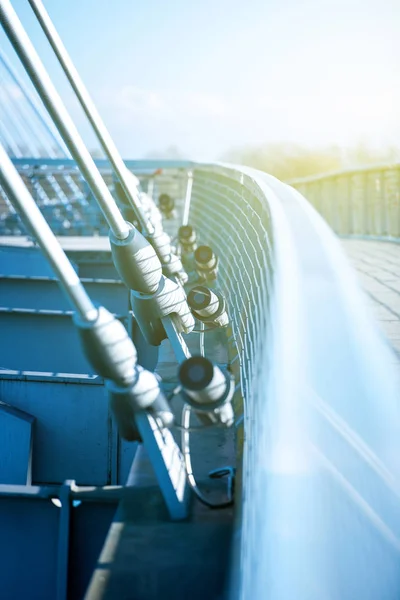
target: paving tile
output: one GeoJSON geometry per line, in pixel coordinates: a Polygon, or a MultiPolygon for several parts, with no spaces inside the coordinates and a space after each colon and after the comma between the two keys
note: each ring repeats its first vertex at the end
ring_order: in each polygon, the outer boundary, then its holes
{"type": "Polygon", "coordinates": [[[342,240],[344,248],[353,266],[356,270],[360,284],[368,295],[373,313],[382,331],[394,351],[393,361],[398,368],[400,376],[400,244],[360,240],[342,240]]]}

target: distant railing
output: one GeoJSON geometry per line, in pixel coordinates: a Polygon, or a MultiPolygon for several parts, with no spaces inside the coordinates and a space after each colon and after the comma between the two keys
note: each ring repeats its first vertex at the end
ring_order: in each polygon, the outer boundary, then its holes
{"type": "MultiPolygon", "coordinates": [[[[13,161],[30,192],[53,230],[58,236],[102,235],[108,235],[108,226],[75,162],[67,158],[54,159],[28,158],[14,158],[13,161]]],[[[126,161],[126,166],[137,174],[145,191],[150,191],[156,201],[161,194],[168,194],[176,199],[184,198],[187,182],[187,172],[192,163],[188,161],[156,161],[152,160],[136,161],[126,161]]],[[[21,221],[9,204],[6,196],[0,186],[0,235],[25,235],[25,229],[21,221]]],[[[115,184],[108,161],[99,159],[95,161],[109,188],[115,193],[115,184]]]]}
{"type": "Polygon", "coordinates": [[[293,180],[288,183],[303,194],[326,220],[336,233],[345,236],[366,236],[381,239],[400,240],[400,163],[391,165],[375,166],[331,173],[305,178],[293,180]]]}

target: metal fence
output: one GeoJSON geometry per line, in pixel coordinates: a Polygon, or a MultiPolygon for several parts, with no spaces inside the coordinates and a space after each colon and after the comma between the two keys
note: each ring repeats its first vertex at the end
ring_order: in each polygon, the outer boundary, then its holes
{"type": "MultiPolygon", "coordinates": [[[[27,187],[56,235],[108,235],[108,227],[89,188],[74,161],[67,159],[58,159],[54,160],[28,158],[24,159],[13,159],[27,187]]],[[[184,199],[187,179],[186,169],[190,162],[152,161],[127,161],[128,167],[138,175],[144,190],[150,190],[156,199],[162,194],[168,194],[178,203],[177,209],[182,208],[178,205],[184,199]]],[[[25,229],[20,219],[9,204],[6,196],[0,186],[0,235],[25,235],[25,229]]],[[[109,188],[114,192],[114,182],[107,160],[96,160],[97,164],[109,188]]]]}
{"type": "Polygon", "coordinates": [[[301,195],[285,184],[254,170],[217,166],[196,168],[190,219],[205,240],[217,250],[221,260],[220,284],[228,298],[232,323],[231,362],[238,367],[243,398],[244,441],[240,533],[236,579],[232,587],[240,598],[276,598],[367,597],[371,589],[390,596],[395,587],[396,546],[388,542],[397,509],[390,507],[390,487],[381,480],[377,483],[381,466],[396,479],[397,463],[378,432],[392,430],[391,415],[397,403],[395,377],[390,366],[390,356],[363,307],[363,301],[338,241],[301,195]],[[332,565],[338,570],[335,583],[330,580],[332,565]]]}
{"type": "Polygon", "coordinates": [[[400,240],[400,164],[377,166],[340,172],[295,180],[288,182],[303,194],[326,220],[336,233],[345,236],[366,236],[381,239],[400,240]]]}

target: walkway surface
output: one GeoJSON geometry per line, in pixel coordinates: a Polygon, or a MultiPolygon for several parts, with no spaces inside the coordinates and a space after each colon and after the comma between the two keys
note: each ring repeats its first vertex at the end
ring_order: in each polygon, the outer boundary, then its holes
{"type": "Polygon", "coordinates": [[[398,368],[400,377],[400,244],[394,243],[348,239],[342,240],[346,252],[357,271],[359,280],[369,299],[375,316],[383,333],[394,351],[394,361],[398,368]]]}

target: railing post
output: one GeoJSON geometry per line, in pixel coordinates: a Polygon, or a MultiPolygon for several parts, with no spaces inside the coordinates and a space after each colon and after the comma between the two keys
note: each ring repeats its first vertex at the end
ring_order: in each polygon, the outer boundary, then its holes
{"type": "Polygon", "coordinates": [[[188,225],[191,200],[193,183],[193,173],[192,171],[188,171],[187,178],[187,186],[186,191],[184,208],[182,220],[182,225],[184,226],[188,225]]]}

